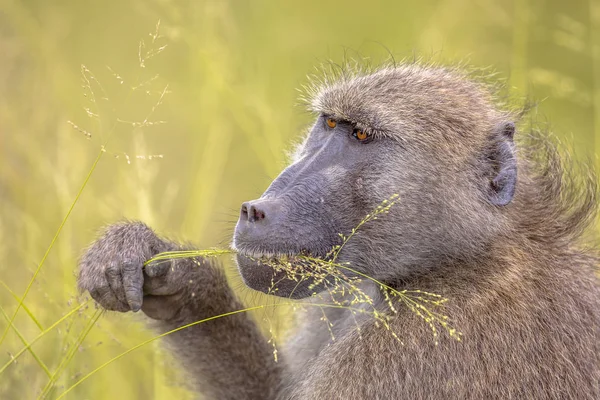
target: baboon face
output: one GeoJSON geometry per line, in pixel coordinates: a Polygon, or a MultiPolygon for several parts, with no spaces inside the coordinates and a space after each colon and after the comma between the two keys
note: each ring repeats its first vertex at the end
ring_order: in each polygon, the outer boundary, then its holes
{"type": "MultiPolygon", "coordinates": [[[[449,99],[448,110],[440,109],[439,93],[425,93],[417,87],[405,87],[405,70],[388,76],[383,72],[333,85],[317,95],[314,107],[320,114],[292,164],[279,175],[260,198],[243,204],[232,244],[238,250],[237,263],[244,282],[251,288],[287,297],[303,298],[318,290],[310,279],[296,281],[256,260],[262,257],[305,254],[325,258],[333,247],[341,243],[340,233],[347,235],[375,208],[393,195],[398,195],[397,202],[388,213],[364,225],[344,246],[338,257],[338,262],[349,262],[354,269],[378,279],[395,279],[432,268],[450,258],[472,255],[488,241],[503,219],[497,208],[507,205],[512,197],[516,175],[512,150],[512,133],[502,134],[505,125],[494,129],[494,121],[477,119],[452,121],[453,105],[469,108],[468,102],[449,99]],[[449,123],[459,131],[455,138],[444,126],[449,123]]],[[[443,79],[432,77],[432,85],[443,88],[443,79]]]]}
{"type": "Polygon", "coordinates": [[[340,233],[348,234],[372,208],[378,202],[394,193],[395,187],[375,188],[379,176],[386,173],[378,161],[386,157],[394,158],[397,144],[387,140],[377,141],[367,132],[361,130],[349,122],[335,119],[322,114],[317,119],[308,137],[297,154],[297,159],[276,178],[260,199],[243,204],[234,237],[234,245],[239,251],[237,259],[240,272],[247,285],[255,289],[266,291],[271,285],[273,280],[278,281],[276,294],[284,296],[303,297],[309,294],[310,280],[305,280],[297,286],[297,282],[273,274],[270,268],[246,257],[306,254],[324,258],[336,244],[340,244],[340,233]]]}

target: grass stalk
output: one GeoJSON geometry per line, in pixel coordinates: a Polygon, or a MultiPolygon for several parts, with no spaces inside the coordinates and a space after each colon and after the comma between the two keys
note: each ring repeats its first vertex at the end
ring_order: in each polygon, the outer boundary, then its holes
{"type": "MultiPolygon", "coordinates": [[[[437,344],[437,338],[438,334],[436,325],[443,327],[448,333],[450,337],[460,341],[462,334],[450,326],[448,317],[426,306],[438,307],[443,306],[447,299],[439,295],[419,290],[398,290],[362,272],[350,267],[348,263],[337,262],[340,253],[344,247],[366,223],[372,221],[389,212],[390,208],[395,204],[398,195],[394,194],[388,199],[383,200],[377,207],[363,218],[359,223],[348,235],[340,234],[342,243],[333,247],[323,259],[305,255],[285,256],[274,258],[263,257],[254,260],[285,274],[280,280],[288,279],[298,282],[292,292],[304,281],[313,279],[312,288],[322,285],[329,294],[334,304],[341,305],[346,302],[366,305],[371,309],[370,314],[387,328],[391,330],[389,323],[391,315],[377,308],[373,299],[360,288],[358,284],[361,278],[375,283],[380,290],[389,309],[393,314],[397,313],[393,297],[397,298],[411,311],[425,321],[430,327],[437,344]],[[343,300],[336,300],[336,295],[341,295],[343,300]],[[341,271],[351,272],[351,275],[345,274],[341,271]]],[[[233,250],[214,250],[195,250],[173,251],[161,253],[147,261],[145,265],[154,262],[163,262],[174,259],[216,256],[233,252],[233,250]]],[[[269,293],[276,294],[278,282],[272,282],[269,293]]],[[[399,340],[395,332],[391,333],[399,340]]],[[[328,325],[333,340],[333,333],[328,325]]],[[[324,319],[327,319],[323,310],[324,319]]]]}
{"type": "MultiPolygon", "coordinates": [[[[13,329],[16,334],[25,346],[36,361],[49,378],[51,376],[50,371],[44,363],[31,348],[31,346],[17,328],[14,325],[13,329]]],[[[0,305],[0,311],[4,317],[8,321],[9,319],[8,315],[5,311],[0,305]]],[[[14,361],[14,358],[11,360],[14,361]]]]}
{"type": "MultiPolygon", "coordinates": [[[[190,323],[164,333],[157,335],[134,346],[107,361],[85,375],[59,395],[55,400],[60,400],[70,392],[86,380],[107,366],[120,359],[132,352],[148,344],[171,334],[193,326],[213,320],[237,314],[263,309],[270,307],[289,306],[297,306],[297,302],[286,302],[282,303],[278,303],[254,306],[221,314],[190,323]]],[[[332,308],[351,308],[333,304],[310,304],[314,306],[332,308]]],[[[361,312],[365,310],[357,309],[356,312],[361,312]]]]}
{"type": "Polygon", "coordinates": [[[68,351],[66,356],[62,358],[58,366],[43,389],[38,399],[39,400],[46,398],[54,387],[56,381],[60,376],[62,372],[67,366],[73,358],[79,347],[94,326],[96,322],[103,312],[102,310],[97,310],[90,319],[86,326],[77,339],[71,346],[68,351]]]}
{"type": "Polygon", "coordinates": [[[65,216],[62,220],[52,240],[28,284],[24,293],[18,301],[17,307],[8,321],[8,325],[0,338],[0,346],[11,328],[16,329],[14,325],[14,321],[28,294],[39,273],[55,244],[67,221],[70,216],[84,189],[87,185],[101,158],[104,153],[103,147],[100,152],[99,152],[88,173],[69,208],[65,216]]]}
{"type": "Polygon", "coordinates": [[[43,331],[24,347],[16,353],[12,355],[10,360],[1,367],[0,368],[0,375],[21,356],[24,352],[29,350],[32,345],[42,338],[56,327],[63,321],[68,318],[81,309],[89,303],[89,301],[86,301],[75,308],[56,321],[49,327],[43,331]]]}
{"type": "Polygon", "coordinates": [[[5,288],[13,297],[19,303],[21,303],[24,310],[40,330],[40,331],[44,331],[43,327],[30,310],[26,305],[22,303],[22,301],[8,286],[4,281],[0,281],[0,284],[5,287],[5,288]]]}

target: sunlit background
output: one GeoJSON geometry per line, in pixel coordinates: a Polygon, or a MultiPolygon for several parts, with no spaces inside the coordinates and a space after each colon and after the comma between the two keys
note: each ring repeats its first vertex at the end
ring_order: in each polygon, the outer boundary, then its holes
{"type": "MultiPolygon", "coordinates": [[[[0,0],[0,315],[0,399],[55,399],[93,369],[154,335],[144,328],[142,316],[110,314],[99,316],[91,303],[70,314],[83,300],[76,298],[75,279],[77,257],[102,225],[124,218],[143,220],[163,234],[195,243],[199,248],[227,247],[241,202],[258,197],[286,163],[286,153],[310,124],[312,116],[299,105],[298,91],[318,64],[330,59],[339,63],[348,58],[369,59],[372,64],[417,56],[443,64],[458,62],[489,70],[508,82],[512,97],[539,101],[531,119],[551,127],[557,136],[572,143],[576,159],[600,154],[600,1],[529,0],[363,1],[172,1],[168,0],[94,1],[0,0]],[[7,328],[25,291],[27,296],[11,328],[7,328]],[[82,192],[83,185],[97,157],[101,157],[82,192]],[[28,285],[43,259],[39,272],[28,291],[28,285]],[[77,195],[81,193],[70,215],[65,219],[77,195]],[[59,236],[52,242],[63,221],[59,236]]],[[[96,372],[64,397],[71,399],[192,398],[182,384],[185,380],[156,341],[136,350],[96,372]]],[[[262,326],[282,339],[281,328],[292,309],[255,314],[262,326]]],[[[274,301],[243,288],[232,272],[232,283],[244,301],[253,304],[274,301]]]]}

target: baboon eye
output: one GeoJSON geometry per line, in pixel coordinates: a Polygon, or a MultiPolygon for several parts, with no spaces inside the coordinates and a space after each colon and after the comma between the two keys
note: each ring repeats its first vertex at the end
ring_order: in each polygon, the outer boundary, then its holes
{"type": "Polygon", "coordinates": [[[337,125],[337,121],[331,118],[327,118],[326,121],[327,124],[329,128],[335,128],[337,125]]]}
{"type": "Polygon", "coordinates": [[[354,137],[358,140],[364,143],[368,142],[371,138],[371,135],[369,134],[365,131],[357,128],[353,130],[353,137],[354,137]]]}

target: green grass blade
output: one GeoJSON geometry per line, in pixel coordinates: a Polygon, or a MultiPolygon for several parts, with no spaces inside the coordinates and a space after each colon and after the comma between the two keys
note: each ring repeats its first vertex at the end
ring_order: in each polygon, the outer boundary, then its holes
{"type": "Polygon", "coordinates": [[[62,317],[49,327],[42,332],[28,344],[23,348],[13,355],[11,359],[0,368],[0,375],[12,364],[26,351],[28,351],[30,347],[52,330],[62,322],[88,304],[89,301],[86,301],[62,317]]]}
{"type": "Polygon", "coordinates": [[[103,310],[97,310],[89,321],[87,325],[81,333],[77,340],[72,345],[69,349],[66,356],[61,361],[56,369],[43,389],[37,400],[45,399],[54,387],[57,380],[73,358],[79,347],[94,326],[96,322],[103,312],[103,310]]]}
{"type": "MultiPolygon", "coordinates": [[[[14,297],[17,302],[22,304],[22,306],[25,311],[40,330],[40,332],[44,330],[42,326],[29,309],[22,301],[8,286],[4,281],[0,281],[0,285],[1,283],[9,293],[14,297]]],[[[11,324],[11,326],[13,326],[14,327],[15,326],[11,324]]]]}
{"type": "MultiPolygon", "coordinates": [[[[144,341],[107,361],[84,376],[68,388],[55,399],[60,400],[70,392],[86,380],[105,367],[118,360],[130,353],[143,346],[155,341],[168,335],[195,325],[224,317],[246,312],[262,309],[269,307],[276,307],[286,305],[298,305],[294,302],[287,302],[281,303],[255,306],[218,315],[203,319],[180,327],[156,336],[144,341]]],[[[352,308],[338,305],[324,304],[318,304],[312,303],[308,305],[315,306],[333,308],[339,308],[350,309],[352,308]]],[[[365,310],[355,309],[358,312],[362,312],[365,310]]]]}
{"type": "Polygon", "coordinates": [[[211,249],[209,250],[194,250],[172,251],[163,252],[158,254],[150,259],[144,263],[144,267],[148,265],[155,262],[166,261],[174,259],[190,258],[199,257],[215,257],[227,254],[231,254],[235,251],[227,249],[211,249]]]}
{"type": "Polygon", "coordinates": [[[84,189],[87,185],[103,154],[105,153],[103,148],[98,154],[84,181],[76,195],[60,225],[59,226],[55,234],[42,259],[38,265],[32,277],[29,282],[23,295],[18,303],[17,307],[11,317],[8,325],[0,339],[0,345],[1,345],[25,300],[32,286],[47,258],[50,252],[54,246],[57,240],[81,195],[84,189]]]}
{"type": "MultiPolygon", "coordinates": [[[[28,349],[30,353],[38,363],[44,371],[49,378],[51,375],[50,371],[44,363],[31,348],[31,345],[27,343],[27,341],[17,328],[17,327],[11,324],[15,333],[16,333],[19,338],[28,349]]],[[[0,305],[0,311],[6,320],[8,321],[10,317],[6,313],[4,309],[0,305]]]]}

